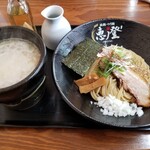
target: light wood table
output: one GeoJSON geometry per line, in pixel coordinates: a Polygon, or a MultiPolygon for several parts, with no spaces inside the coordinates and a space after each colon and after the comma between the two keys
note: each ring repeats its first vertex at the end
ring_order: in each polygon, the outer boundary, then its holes
{"type": "MultiPolygon", "coordinates": [[[[126,129],[96,129],[74,128],[22,128],[0,127],[0,150],[51,150],[49,149],[56,150],[85,150],[115,149],[120,150],[137,149],[146,149],[150,148],[150,131],[134,131],[126,129]]],[[[97,19],[102,18],[122,18],[131,20],[139,22],[144,24],[150,26],[150,4],[135,0],[58,0],[27,0],[30,4],[31,9],[34,20],[35,25],[41,25],[45,19],[40,15],[41,12],[46,6],[54,4],[61,5],[65,11],[64,15],[69,21],[71,25],[79,25],[86,22],[97,19]]],[[[10,25],[6,13],[7,0],[0,0],[0,26],[10,25]]]]}

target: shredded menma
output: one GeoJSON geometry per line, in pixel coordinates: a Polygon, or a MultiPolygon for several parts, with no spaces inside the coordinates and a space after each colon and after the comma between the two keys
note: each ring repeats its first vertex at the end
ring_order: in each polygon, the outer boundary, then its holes
{"type": "Polygon", "coordinates": [[[138,115],[136,116],[141,117],[144,113],[142,109],[142,107],[136,107],[138,106],[134,103],[130,103],[126,101],[122,101],[111,95],[104,97],[98,97],[98,102],[94,102],[94,104],[98,106],[99,108],[100,106],[100,110],[103,114],[104,115],[119,117],[133,116],[138,115]]]}

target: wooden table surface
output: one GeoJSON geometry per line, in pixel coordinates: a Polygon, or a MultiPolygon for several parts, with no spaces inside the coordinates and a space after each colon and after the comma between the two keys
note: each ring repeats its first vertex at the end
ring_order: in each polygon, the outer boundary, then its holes
{"type": "MultiPolygon", "coordinates": [[[[90,149],[88,150],[111,149],[146,149],[150,148],[150,131],[136,131],[125,129],[94,129],[76,128],[72,129],[58,128],[18,128],[4,127],[0,127],[0,150],[47,150],[51,149],[56,150],[68,150],[77,149],[81,150],[90,149]]],[[[65,12],[64,16],[67,18],[72,25],[79,25],[88,21],[101,18],[123,18],[136,21],[150,26],[150,4],[135,0],[59,0],[61,1],[53,0],[27,0],[30,4],[31,9],[34,20],[35,25],[41,25],[45,19],[39,14],[46,6],[54,4],[60,5],[64,8],[65,12]]],[[[0,0],[0,26],[10,25],[6,13],[7,0],[0,0]]]]}

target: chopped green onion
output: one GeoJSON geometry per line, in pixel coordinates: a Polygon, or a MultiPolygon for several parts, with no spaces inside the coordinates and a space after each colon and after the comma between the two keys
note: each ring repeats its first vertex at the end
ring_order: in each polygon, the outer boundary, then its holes
{"type": "Polygon", "coordinates": [[[109,56],[111,57],[107,56],[102,57],[101,62],[102,62],[99,67],[98,73],[99,75],[107,78],[114,70],[118,70],[120,72],[124,72],[125,70],[125,66],[122,65],[117,63],[113,62],[113,60],[118,59],[120,60],[121,59],[125,57],[125,53],[123,52],[122,47],[115,47],[112,52],[112,55],[109,56]]]}

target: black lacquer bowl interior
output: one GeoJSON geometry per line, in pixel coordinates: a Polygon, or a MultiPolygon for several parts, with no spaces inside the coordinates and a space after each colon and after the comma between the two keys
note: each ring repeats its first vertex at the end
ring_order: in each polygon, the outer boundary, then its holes
{"type": "MultiPolygon", "coordinates": [[[[92,97],[89,95],[80,94],[76,86],[73,81],[74,80],[80,77],[75,73],[66,67],[62,64],[62,60],[76,45],[82,41],[87,37],[91,38],[91,36],[95,36],[97,39],[97,41],[104,45],[108,46],[112,44],[116,44],[132,50],[143,57],[150,66],[150,27],[144,25],[139,23],[127,20],[121,19],[101,19],[99,20],[95,20],[81,25],[77,27],[67,34],[62,40],[59,44],[54,54],[53,59],[53,71],[54,79],[56,83],[57,87],[66,103],[73,109],[78,113],[87,118],[96,122],[118,127],[131,128],[143,127],[150,126],[150,108],[144,109],[144,115],[140,117],[136,116],[132,117],[131,116],[125,117],[117,117],[119,118],[114,117],[104,116],[96,106],[91,104],[92,97]]],[[[138,85],[138,83],[134,83],[138,85]]]]}
{"type": "MultiPolygon", "coordinates": [[[[15,84],[5,88],[0,89],[0,102],[6,104],[12,104],[21,103],[19,102],[23,99],[25,100],[29,98],[27,97],[32,97],[38,91],[37,87],[43,82],[44,78],[44,66],[46,58],[46,49],[40,36],[36,33],[30,30],[20,26],[6,26],[0,28],[0,40],[8,39],[12,38],[16,38],[23,39],[27,40],[35,44],[38,48],[41,54],[41,56],[39,62],[37,66],[26,78],[19,82],[15,84]]],[[[29,102],[30,104],[29,100],[26,105],[30,106],[29,102]]],[[[14,68],[15,70],[15,65],[14,68]]],[[[5,61],[7,61],[6,59],[5,61]]]]}

